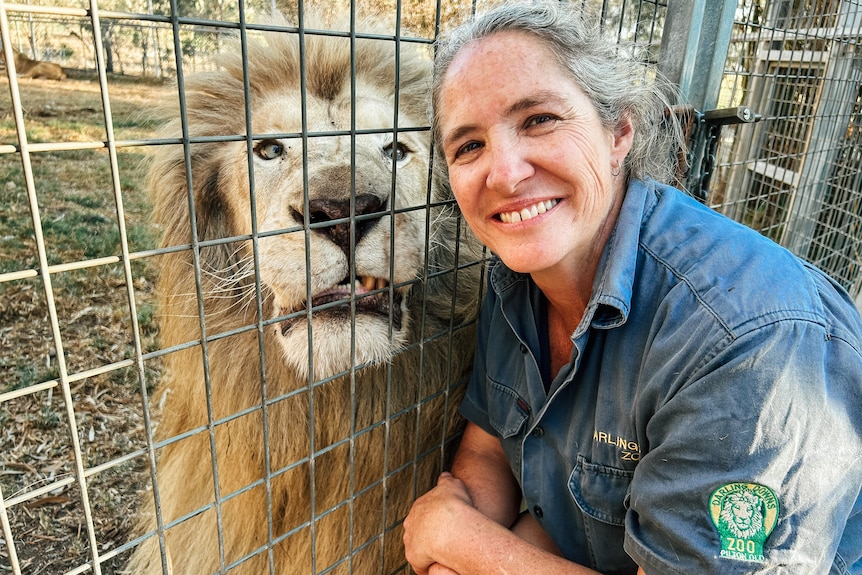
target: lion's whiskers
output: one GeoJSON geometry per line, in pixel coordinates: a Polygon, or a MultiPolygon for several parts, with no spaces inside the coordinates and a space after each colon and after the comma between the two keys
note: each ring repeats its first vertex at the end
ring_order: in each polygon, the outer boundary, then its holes
{"type": "Polygon", "coordinates": [[[217,300],[233,300],[231,304],[219,310],[218,313],[226,313],[235,310],[245,314],[254,303],[256,299],[255,272],[254,258],[250,254],[237,259],[239,248],[231,254],[230,260],[234,263],[223,269],[206,269],[202,267],[201,272],[211,280],[206,287],[207,296],[217,300]]]}
{"type": "MultiPolygon", "coordinates": [[[[200,268],[203,293],[208,300],[230,302],[228,306],[221,306],[209,313],[215,316],[227,314],[235,311],[245,315],[256,301],[255,270],[253,255],[238,257],[241,248],[237,248],[230,255],[229,259],[232,263],[220,269],[213,268],[207,261],[202,261],[200,268]]],[[[175,297],[193,300],[198,296],[196,292],[175,293],[175,297]]],[[[197,314],[174,314],[173,317],[197,317],[197,314]]],[[[188,266],[194,265],[189,261],[188,266]]]]}
{"type": "MultiPolygon", "coordinates": [[[[447,205],[432,213],[432,219],[429,224],[431,232],[428,238],[429,244],[429,251],[444,249],[450,254],[454,253],[454,246],[451,240],[445,232],[446,228],[451,225],[451,221],[455,218],[455,210],[453,206],[447,205]]],[[[462,225],[467,225],[463,222],[462,225]]]]}

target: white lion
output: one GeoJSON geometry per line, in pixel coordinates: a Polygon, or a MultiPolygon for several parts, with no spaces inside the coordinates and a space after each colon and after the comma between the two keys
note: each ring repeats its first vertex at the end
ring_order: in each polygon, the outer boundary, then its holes
{"type": "MultiPolygon", "coordinates": [[[[472,356],[472,324],[479,301],[478,243],[465,236],[446,188],[430,177],[430,140],[427,115],[431,61],[414,43],[397,43],[381,26],[359,20],[356,30],[374,37],[325,36],[312,32],[325,26],[308,14],[302,46],[295,31],[270,32],[248,45],[246,69],[238,46],[217,71],[184,79],[189,145],[160,145],[150,171],[157,221],[164,233],[159,291],[162,302],[160,329],[166,371],[159,388],[165,407],[156,433],[159,522],[148,494],[138,533],[149,536],[136,549],[128,571],[148,575],[162,572],[163,557],[175,575],[203,575],[236,563],[230,573],[309,573],[337,565],[335,573],[387,573],[405,564],[399,527],[415,495],[430,487],[456,432],[456,408],[472,356]],[[250,111],[251,138],[247,139],[246,110],[250,111]]],[[[166,128],[165,139],[184,136],[178,116],[166,128]]]]}

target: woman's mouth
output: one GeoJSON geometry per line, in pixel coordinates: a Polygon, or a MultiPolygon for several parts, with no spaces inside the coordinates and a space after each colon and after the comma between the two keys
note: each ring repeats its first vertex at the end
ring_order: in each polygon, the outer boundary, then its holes
{"type": "Polygon", "coordinates": [[[542,201],[517,211],[507,212],[502,212],[497,216],[503,223],[515,223],[528,220],[533,218],[548,211],[558,204],[560,200],[554,199],[542,201]]]}

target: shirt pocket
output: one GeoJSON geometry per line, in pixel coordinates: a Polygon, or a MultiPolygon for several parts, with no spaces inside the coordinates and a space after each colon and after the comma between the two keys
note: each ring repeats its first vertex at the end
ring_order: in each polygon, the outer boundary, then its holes
{"type": "Polygon", "coordinates": [[[514,389],[491,380],[487,381],[489,423],[499,435],[503,439],[511,438],[520,432],[529,414],[529,406],[514,389]]]}
{"type": "Polygon", "coordinates": [[[634,572],[636,566],[623,550],[625,531],[624,527],[627,510],[625,502],[633,476],[633,471],[592,463],[579,454],[577,460],[569,479],[569,490],[575,503],[582,513],[585,533],[593,563],[592,568],[603,573],[619,573],[634,572]]]}
{"type": "Polygon", "coordinates": [[[625,522],[625,517],[627,510],[624,502],[633,476],[633,472],[590,462],[582,455],[578,455],[577,462],[570,476],[569,483],[569,489],[577,505],[585,515],[603,523],[622,527],[625,522]]]}
{"type": "Polygon", "coordinates": [[[522,457],[521,446],[524,431],[530,410],[529,406],[518,393],[509,387],[500,384],[488,379],[488,412],[489,422],[491,426],[499,436],[501,445],[514,476],[520,483],[522,457]]]}

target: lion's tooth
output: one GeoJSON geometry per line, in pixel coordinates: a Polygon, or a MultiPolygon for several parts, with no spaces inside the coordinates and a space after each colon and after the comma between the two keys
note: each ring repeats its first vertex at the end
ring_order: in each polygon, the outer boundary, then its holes
{"type": "Polygon", "coordinates": [[[376,288],[378,289],[382,289],[387,287],[388,283],[386,279],[382,278],[378,278],[376,282],[376,288]]]}
{"type": "Polygon", "coordinates": [[[365,290],[370,291],[375,289],[375,278],[371,276],[363,276],[361,280],[362,285],[365,290]]]}

